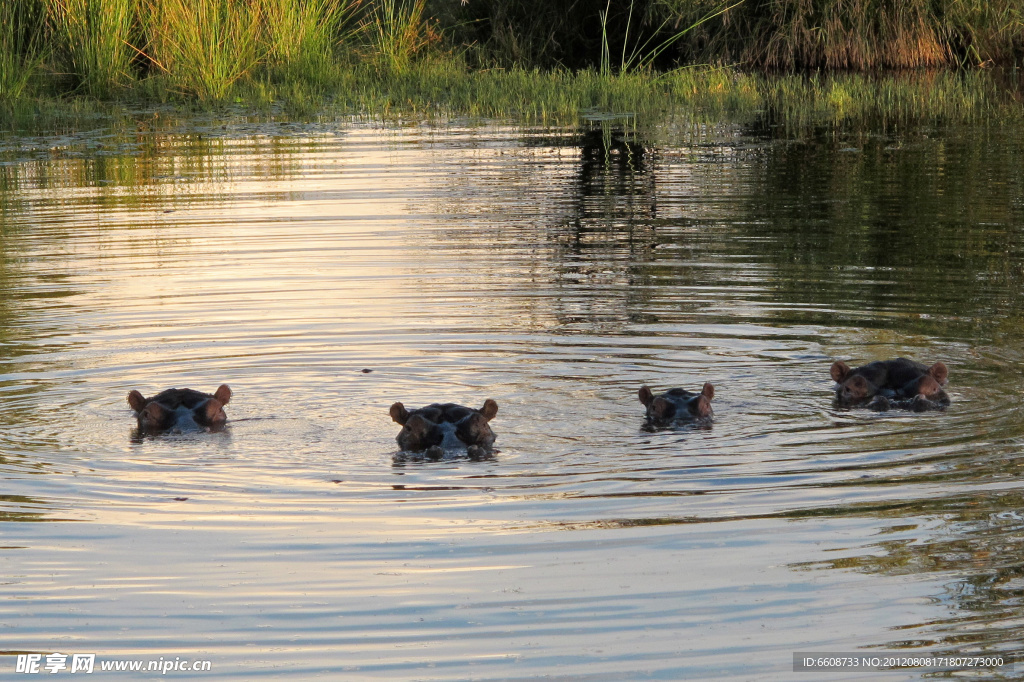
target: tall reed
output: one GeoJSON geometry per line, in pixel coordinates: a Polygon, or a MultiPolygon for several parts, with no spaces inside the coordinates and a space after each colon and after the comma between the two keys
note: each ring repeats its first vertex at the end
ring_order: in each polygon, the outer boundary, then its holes
{"type": "Polygon", "coordinates": [[[145,53],[173,91],[208,101],[222,101],[228,97],[235,83],[255,69],[267,51],[261,41],[262,29],[261,25],[262,13],[259,4],[242,0],[142,0],[145,14],[144,29],[148,40],[144,48],[145,53]]]}
{"type": "MultiPolygon", "coordinates": [[[[691,33],[683,47],[684,59],[737,63],[773,69],[822,68],[837,70],[867,70],[881,68],[914,68],[993,61],[1010,61],[1024,49],[1024,8],[1019,0],[762,0],[745,2],[691,33]]],[[[717,0],[659,0],[659,9],[683,23],[707,14],[717,0]]]]}
{"type": "Polygon", "coordinates": [[[44,35],[43,7],[33,0],[21,0],[20,2],[8,1],[0,2],[0,102],[11,102],[23,96],[38,75],[47,56],[44,35]]]}
{"type": "Polygon", "coordinates": [[[372,58],[388,71],[400,73],[406,70],[415,56],[428,46],[439,41],[439,35],[432,28],[425,13],[427,0],[374,0],[371,8],[364,18],[363,25],[373,51],[372,58]]]}
{"type": "Polygon", "coordinates": [[[131,47],[135,23],[134,0],[48,0],[48,10],[58,46],[58,55],[76,78],[79,86],[89,94],[98,97],[107,97],[131,80],[131,63],[136,51],[131,47]]]}
{"type": "MultiPolygon", "coordinates": [[[[624,32],[621,39],[622,45],[618,68],[619,73],[627,73],[634,70],[650,68],[661,55],[675,44],[683,40],[690,31],[742,4],[746,0],[734,0],[710,9],[708,13],[680,30],[676,21],[676,27],[666,31],[672,21],[671,17],[664,19],[659,26],[647,32],[646,38],[630,34],[634,23],[634,14],[638,13],[635,0],[630,0],[624,32]]],[[[606,8],[598,13],[601,26],[601,44],[600,73],[607,75],[612,73],[612,63],[608,24],[612,0],[607,0],[606,8]]],[[[639,23],[639,16],[635,23],[639,23]]]]}
{"type": "Polygon", "coordinates": [[[279,73],[284,78],[295,78],[314,79],[335,62],[337,45],[356,34],[355,16],[360,0],[259,0],[262,12],[264,49],[268,66],[279,73]]]}

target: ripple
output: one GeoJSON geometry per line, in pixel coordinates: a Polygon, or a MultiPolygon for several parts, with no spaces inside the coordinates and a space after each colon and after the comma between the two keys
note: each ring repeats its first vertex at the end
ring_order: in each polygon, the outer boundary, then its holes
{"type": "Polygon", "coordinates": [[[197,120],[102,144],[118,152],[99,165],[95,136],[4,141],[3,240],[0,251],[0,477],[11,596],[0,614],[23,651],[62,646],[154,656],[209,652],[224,677],[345,670],[359,676],[513,679],[569,670],[578,678],[788,678],[793,651],[891,645],[894,636],[958,651],[1011,649],[1020,632],[1016,556],[1022,447],[1021,242],[1013,207],[1024,177],[1014,170],[1002,188],[973,182],[978,155],[1012,169],[1020,136],[978,141],[962,131],[923,145],[916,159],[840,154],[839,144],[789,145],[757,138],[733,150],[682,138],[647,146],[638,166],[596,159],[588,132],[497,127],[386,128],[349,121],[302,126],[197,120]],[[947,363],[951,408],[927,414],[836,409],[828,369],[835,358],[853,363],[900,355],[947,363]],[[388,406],[450,401],[474,405],[496,399],[497,453],[481,462],[453,455],[436,462],[399,454],[388,406]],[[209,390],[226,381],[234,389],[226,431],[137,438],[125,395],[177,386],[209,390]],[[706,380],[716,385],[713,425],[646,430],[638,388],[698,387],[706,380]],[[850,164],[865,176],[898,180],[849,186],[850,164]]]}

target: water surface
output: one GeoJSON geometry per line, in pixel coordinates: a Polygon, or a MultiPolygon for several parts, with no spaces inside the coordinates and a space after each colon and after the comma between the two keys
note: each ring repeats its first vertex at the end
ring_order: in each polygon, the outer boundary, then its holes
{"type": "MultiPolygon", "coordinates": [[[[210,659],[215,677],[366,679],[791,679],[794,651],[1014,652],[1023,634],[1022,353],[1024,346],[1024,134],[1019,130],[939,130],[783,139],[751,130],[672,127],[627,134],[612,127],[557,130],[485,125],[376,125],[349,121],[309,124],[198,120],[175,125],[142,116],[136,130],[2,140],[0,147],[0,453],[3,590],[0,647],[9,652],[97,653],[100,659],[210,659]],[[946,412],[881,414],[833,407],[828,367],[837,358],[856,363],[899,355],[949,365],[952,406],[946,412]],[[452,454],[437,462],[398,452],[389,405],[453,401],[479,407],[488,396],[498,402],[496,454],[481,462],[452,454]],[[211,391],[225,381],[234,389],[226,431],[138,438],[125,395],[186,386],[211,391]],[[716,419],[709,428],[644,429],[638,388],[698,387],[714,382],[716,419]]],[[[905,670],[885,679],[920,679],[925,673],[905,670]]]]}

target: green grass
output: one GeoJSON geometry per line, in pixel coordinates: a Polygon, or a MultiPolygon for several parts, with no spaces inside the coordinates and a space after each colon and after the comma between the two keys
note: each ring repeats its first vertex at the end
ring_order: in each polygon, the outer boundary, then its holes
{"type": "MultiPolygon", "coordinates": [[[[866,34],[818,31],[812,60],[798,36],[813,23],[825,21],[837,4],[823,0],[731,0],[660,0],[658,15],[649,2],[603,3],[602,14],[592,17],[597,38],[592,66],[585,68],[512,66],[483,68],[480,48],[455,49],[454,25],[446,42],[429,0],[3,0],[0,9],[0,128],[39,126],[39,120],[58,121],[64,105],[69,125],[93,109],[70,104],[83,96],[107,100],[111,107],[172,101],[213,107],[233,102],[310,118],[320,112],[348,112],[371,116],[474,116],[565,123],[589,116],[621,114],[640,120],[678,116],[700,121],[729,120],[799,127],[813,125],[861,126],[1021,120],[1021,104],[1016,75],[1004,80],[993,70],[915,70],[879,76],[833,72],[808,76],[764,73],[734,66],[654,69],[668,46],[711,49],[710,27],[717,25],[725,37],[738,26],[767,32],[747,47],[762,50],[749,60],[767,64],[812,62],[834,49],[847,55],[836,64],[873,63],[866,34]],[[666,13],[684,23],[665,24],[666,13]],[[855,42],[866,52],[851,51],[855,42]]],[[[950,42],[953,28],[971,20],[978,27],[961,53],[984,59],[1020,25],[1020,13],[1012,0],[930,0],[943,5],[942,41],[950,42]]],[[[935,26],[923,1],[847,0],[852,13],[842,21],[872,20],[875,34],[910,40],[909,26],[935,26]]],[[[914,42],[919,56],[932,50],[924,39],[914,42]]],[[[516,0],[516,11],[526,13],[532,5],[525,0],[516,0]]],[[[735,49],[726,41],[719,44],[719,58],[735,49]]],[[[461,5],[447,5],[449,24],[461,5]]]]}
{"type": "Polygon", "coordinates": [[[26,95],[31,84],[38,81],[44,63],[48,58],[43,37],[43,28],[44,24],[42,7],[36,4],[26,3],[19,5],[7,2],[0,2],[0,105],[9,105],[26,95]]]}
{"type": "Polygon", "coordinates": [[[336,53],[342,44],[354,41],[359,29],[356,23],[357,2],[353,0],[262,0],[263,35],[262,40],[265,46],[264,62],[269,75],[280,81],[301,80],[314,83],[329,79],[329,75],[337,66],[336,53]]]}
{"type": "MultiPolygon", "coordinates": [[[[808,77],[793,75],[769,76],[745,73],[729,68],[701,67],[660,74],[649,71],[603,74],[595,70],[534,69],[472,70],[456,59],[415,60],[402,71],[383,74],[376,64],[358,62],[336,68],[317,82],[252,78],[239,79],[220,100],[266,112],[283,111],[294,116],[309,118],[321,115],[351,114],[379,118],[397,117],[414,118],[480,117],[549,124],[575,124],[587,118],[618,116],[641,122],[674,118],[699,123],[729,122],[778,125],[793,131],[821,125],[862,129],[915,125],[1024,123],[1024,110],[1019,92],[1005,88],[993,72],[916,72],[878,76],[847,74],[808,77]]],[[[43,119],[62,127],[74,126],[76,116],[95,117],[98,105],[75,109],[64,100],[45,96],[21,99],[17,105],[0,106],[0,129],[36,127],[43,119]],[[69,121],[60,122],[60,107],[69,109],[69,121]]],[[[178,106],[191,106],[202,102],[186,99],[178,106]]],[[[217,106],[213,100],[202,106],[217,106]]]]}
{"type": "MultiPolygon", "coordinates": [[[[999,63],[1009,65],[1018,61],[1024,48],[1024,4],[1019,0],[759,0],[747,0],[694,31],[683,50],[684,57],[701,61],[742,63],[747,66],[776,69],[815,68],[850,70],[895,69],[999,63]]],[[[682,22],[695,21],[719,5],[718,0],[656,0],[660,10],[682,22]]]]}
{"type": "Polygon", "coordinates": [[[439,38],[432,30],[426,16],[426,0],[377,0],[372,5],[363,22],[364,31],[369,40],[369,56],[372,61],[376,61],[385,71],[398,74],[405,72],[418,54],[422,52],[439,38]]]}
{"type": "Polygon", "coordinates": [[[241,0],[145,0],[144,31],[148,39],[143,51],[159,75],[161,81],[171,92],[205,101],[222,101],[228,98],[236,82],[255,71],[268,50],[261,42],[261,9],[259,5],[241,0]]]}
{"type": "Polygon", "coordinates": [[[766,108],[778,122],[790,127],[799,128],[821,122],[866,127],[953,123],[1020,122],[1024,117],[1019,98],[1000,88],[996,79],[986,72],[952,72],[939,70],[930,72],[912,72],[869,78],[861,75],[843,74],[831,76],[806,78],[791,76],[766,79],[764,91],[766,108]]]}
{"type": "Polygon", "coordinates": [[[49,20],[57,48],[59,66],[74,77],[78,87],[89,95],[96,97],[108,97],[132,80],[131,65],[135,52],[133,48],[135,23],[133,0],[46,0],[49,20]]]}

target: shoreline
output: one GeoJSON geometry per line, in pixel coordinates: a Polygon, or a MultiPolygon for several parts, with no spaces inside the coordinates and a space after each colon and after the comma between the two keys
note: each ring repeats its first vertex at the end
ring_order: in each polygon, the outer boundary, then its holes
{"type": "Polygon", "coordinates": [[[862,130],[906,126],[955,124],[996,125],[1024,121],[1024,113],[1017,75],[1004,72],[951,70],[900,72],[874,75],[854,74],[771,75],[742,72],[736,68],[698,67],[659,73],[602,74],[591,70],[470,70],[450,61],[426,61],[390,73],[359,66],[334,72],[329,82],[311,84],[303,80],[275,83],[267,79],[248,79],[235,84],[228,99],[203,101],[174,94],[158,77],[142,81],[102,100],[83,94],[68,96],[40,94],[0,102],[0,134],[77,130],[105,119],[130,118],[133,110],[169,109],[183,115],[238,107],[254,115],[284,115],[299,120],[344,115],[383,119],[410,117],[425,120],[456,117],[512,120],[526,124],[573,125],[589,120],[626,119],[637,125],[676,117],[696,123],[760,124],[794,130],[815,127],[862,130]]]}

